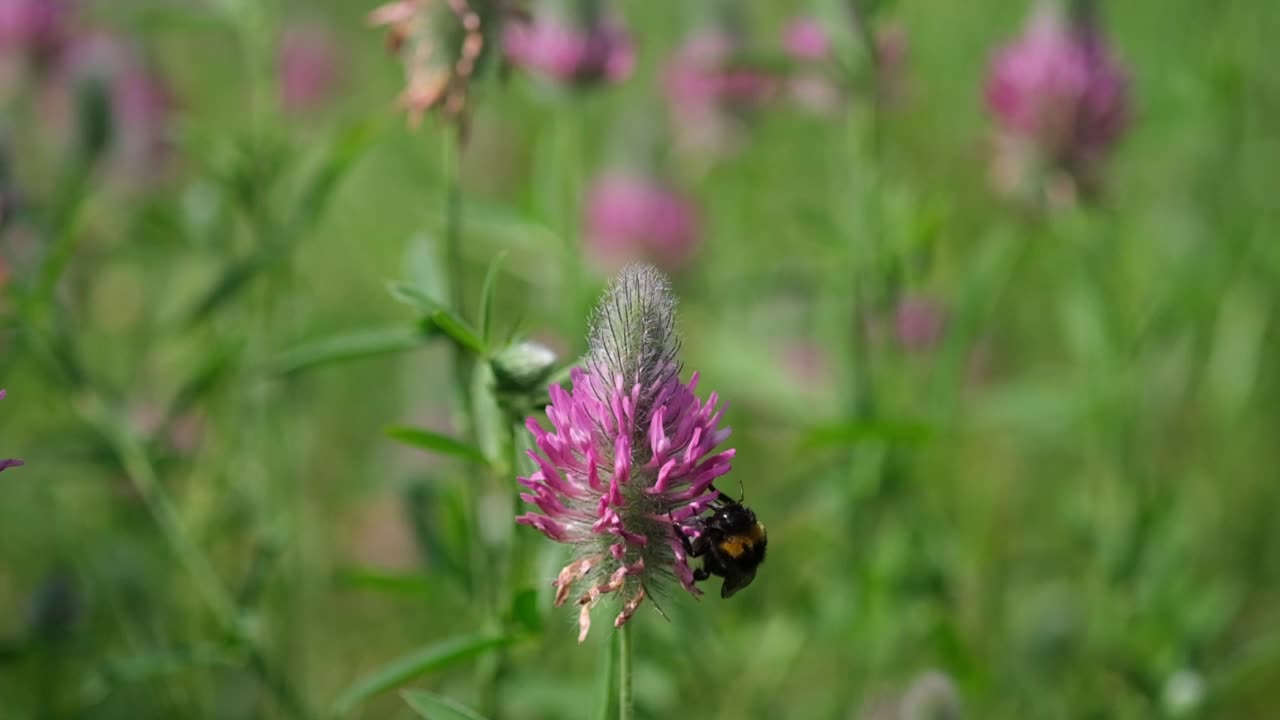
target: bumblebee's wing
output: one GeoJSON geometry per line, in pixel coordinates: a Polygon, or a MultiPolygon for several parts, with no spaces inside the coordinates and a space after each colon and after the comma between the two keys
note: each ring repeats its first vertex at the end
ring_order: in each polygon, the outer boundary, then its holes
{"type": "Polygon", "coordinates": [[[725,575],[721,591],[721,598],[728,598],[743,588],[749,585],[753,581],[757,570],[753,568],[748,571],[733,569],[725,575]]]}

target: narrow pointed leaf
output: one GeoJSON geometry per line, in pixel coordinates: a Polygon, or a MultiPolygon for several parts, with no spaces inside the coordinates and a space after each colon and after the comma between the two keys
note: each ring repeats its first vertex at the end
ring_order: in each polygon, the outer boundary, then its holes
{"type": "Polygon", "coordinates": [[[333,704],[334,715],[344,715],[369,698],[404,684],[420,676],[446,668],[487,653],[510,643],[512,638],[505,634],[482,633],[452,638],[428,645],[394,660],[360,679],[341,693],[333,704]]]}
{"type": "Polygon", "coordinates": [[[488,464],[487,458],[481,450],[473,446],[453,438],[427,430],[405,426],[393,426],[386,429],[385,434],[391,438],[408,445],[431,452],[448,455],[480,464],[488,464]]]}
{"type": "Polygon", "coordinates": [[[460,346],[478,355],[487,355],[486,344],[477,330],[455,312],[433,298],[421,289],[398,283],[394,283],[389,286],[389,291],[394,298],[423,312],[426,317],[460,346]]]}
{"type": "Polygon", "coordinates": [[[432,322],[462,347],[480,356],[488,355],[486,345],[477,332],[468,324],[458,316],[450,311],[444,310],[439,310],[429,316],[432,322]]]}
{"type": "Polygon", "coordinates": [[[387,287],[388,291],[397,301],[411,306],[421,311],[428,316],[436,311],[444,308],[443,304],[430,295],[427,291],[414,286],[402,283],[389,283],[387,287]]]}
{"type": "Polygon", "coordinates": [[[328,149],[328,155],[301,192],[293,208],[287,233],[291,235],[301,234],[314,225],[322,215],[334,193],[351,168],[370,146],[381,128],[381,123],[363,121],[341,129],[337,132],[328,149]]]}
{"type": "Polygon", "coordinates": [[[500,273],[501,266],[507,254],[504,250],[496,255],[492,261],[487,271],[482,289],[480,312],[479,317],[481,338],[487,343],[492,339],[492,314],[496,291],[497,279],[500,273]]]}
{"type": "Polygon", "coordinates": [[[243,350],[243,343],[235,342],[211,351],[194,374],[175,392],[168,411],[169,418],[173,418],[213,392],[232,374],[243,350]]]}
{"type": "Polygon", "coordinates": [[[421,347],[424,342],[423,334],[415,328],[403,326],[393,326],[352,331],[310,341],[281,353],[270,364],[271,374],[287,375],[329,364],[406,351],[421,347]]]}
{"type": "Polygon", "coordinates": [[[297,241],[314,227],[321,217],[335,191],[350,169],[369,146],[374,135],[374,127],[367,122],[341,130],[331,143],[328,156],[322,166],[315,171],[301,192],[288,217],[288,222],[282,227],[272,224],[264,225],[260,248],[251,255],[229,265],[211,288],[184,318],[185,327],[196,325],[238,294],[260,275],[289,255],[297,241]]]}
{"type": "Polygon", "coordinates": [[[263,271],[272,265],[284,252],[280,246],[271,246],[262,249],[247,257],[234,261],[226,267],[212,286],[186,315],[183,321],[185,327],[195,326],[236,295],[263,271]]]}
{"type": "Polygon", "coordinates": [[[424,691],[406,690],[401,695],[413,711],[426,720],[487,720],[484,716],[464,705],[452,699],[424,691]]]}

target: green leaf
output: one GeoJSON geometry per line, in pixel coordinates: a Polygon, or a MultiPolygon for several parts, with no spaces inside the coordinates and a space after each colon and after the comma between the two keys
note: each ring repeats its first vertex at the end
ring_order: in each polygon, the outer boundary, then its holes
{"type": "Polygon", "coordinates": [[[406,683],[422,675],[449,667],[507,645],[512,641],[512,637],[505,634],[481,633],[456,637],[428,645],[396,659],[364,676],[341,693],[333,703],[334,715],[345,715],[362,702],[376,695],[406,683]]]}
{"type": "Polygon", "coordinates": [[[314,225],[318,221],[337,187],[353,165],[370,145],[382,124],[364,121],[339,130],[331,143],[328,156],[304,188],[294,206],[286,232],[291,235],[301,234],[314,225]]]}
{"type": "Polygon", "coordinates": [[[392,282],[387,285],[388,292],[398,301],[411,306],[421,311],[428,317],[438,311],[447,310],[446,306],[434,297],[424,289],[403,283],[392,282]]]}
{"type": "MultiPolygon", "coordinates": [[[[342,130],[331,144],[328,156],[322,166],[309,179],[288,216],[288,222],[281,228],[260,218],[260,248],[248,257],[234,262],[227,267],[214,285],[185,317],[185,326],[189,328],[203,320],[249,285],[251,281],[289,255],[298,239],[307,233],[319,221],[334,192],[347,172],[368,146],[373,135],[373,126],[366,122],[342,130]]],[[[248,192],[256,203],[258,192],[248,192]]]]}
{"type": "Polygon", "coordinates": [[[286,252],[284,247],[273,245],[264,248],[245,258],[234,261],[225,268],[215,283],[186,315],[182,322],[185,328],[193,327],[235,296],[263,271],[270,266],[286,252]]]}
{"type": "Polygon", "coordinates": [[[496,284],[497,278],[500,273],[501,266],[507,255],[507,251],[502,251],[494,257],[487,271],[482,289],[480,312],[480,335],[487,344],[492,338],[492,315],[494,300],[496,293],[496,284]]]}
{"type": "Polygon", "coordinates": [[[310,341],[281,353],[269,365],[271,374],[288,375],[328,364],[411,350],[422,346],[424,342],[423,334],[415,328],[403,326],[393,326],[352,331],[310,341]]]}
{"type": "Polygon", "coordinates": [[[428,316],[432,322],[462,347],[480,356],[487,356],[486,344],[475,330],[458,316],[450,311],[440,310],[428,316]]]}
{"type": "Polygon", "coordinates": [[[424,691],[412,690],[405,690],[401,695],[413,711],[423,718],[430,720],[487,720],[481,714],[451,699],[424,691]]]}
{"type": "Polygon", "coordinates": [[[243,342],[225,343],[225,345],[210,352],[197,370],[175,393],[168,409],[168,418],[172,419],[212,393],[230,376],[243,352],[243,342]]]}
{"type": "Polygon", "coordinates": [[[487,466],[488,459],[480,449],[453,438],[427,430],[405,426],[391,426],[384,431],[387,436],[398,441],[426,451],[448,455],[487,466]]]}
{"type": "Polygon", "coordinates": [[[486,344],[479,333],[462,317],[436,300],[420,289],[398,283],[394,283],[389,286],[389,291],[397,300],[421,310],[426,317],[460,346],[480,356],[487,356],[486,344]]]}

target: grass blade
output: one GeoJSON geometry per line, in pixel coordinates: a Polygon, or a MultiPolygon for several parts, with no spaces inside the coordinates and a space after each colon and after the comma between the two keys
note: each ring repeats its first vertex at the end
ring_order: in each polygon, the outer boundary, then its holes
{"type": "Polygon", "coordinates": [[[412,350],[423,345],[424,337],[417,329],[405,325],[352,331],[310,341],[281,353],[270,363],[270,373],[278,375],[289,375],[329,364],[412,350]]]}
{"type": "Polygon", "coordinates": [[[293,205],[286,224],[282,228],[268,223],[259,229],[261,234],[259,249],[246,258],[233,262],[184,318],[184,327],[190,328],[201,322],[242,291],[257,277],[289,256],[297,242],[317,224],[335,192],[352,167],[370,145],[376,133],[373,124],[363,123],[341,130],[332,141],[325,161],[311,176],[293,205]]]}
{"type": "Polygon", "coordinates": [[[458,314],[433,298],[421,289],[400,283],[392,283],[388,289],[394,298],[423,312],[426,317],[460,346],[480,356],[487,356],[487,347],[479,332],[458,314]]]}
{"type": "Polygon", "coordinates": [[[333,704],[334,715],[344,715],[367,699],[408,682],[422,675],[446,668],[509,644],[513,638],[505,634],[482,633],[451,638],[421,648],[394,660],[360,679],[341,693],[333,704]]]}
{"type": "Polygon", "coordinates": [[[479,464],[486,465],[490,462],[479,448],[450,437],[427,430],[405,426],[391,426],[384,431],[387,436],[405,444],[430,452],[448,455],[479,464]]]}
{"type": "Polygon", "coordinates": [[[496,294],[496,282],[507,253],[505,250],[496,255],[489,265],[482,288],[480,311],[479,315],[480,329],[480,335],[484,342],[488,343],[492,336],[492,314],[494,301],[496,294]]]}
{"type": "Polygon", "coordinates": [[[423,718],[429,720],[487,720],[484,716],[468,707],[449,698],[423,691],[407,690],[400,694],[413,711],[423,718]]]}
{"type": "Polygon", "coordinates": [[[479,356],[484,356],[488,354],[486,344],[475,330],[460,317],[451,311],[441,309],[429,316],[430,320],[460,346],[479,356]]]}

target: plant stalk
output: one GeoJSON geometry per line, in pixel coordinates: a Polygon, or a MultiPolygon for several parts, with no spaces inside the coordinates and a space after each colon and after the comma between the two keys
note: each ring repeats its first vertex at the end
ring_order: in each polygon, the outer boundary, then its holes
{"type": "Polygon", "coordinates": [[[633,648],[631,624],[626,622],[619,630],[620,643],[618,657],[619,720],[634,720],[634,708],[632,684],[632,662],[633,648]]]}

